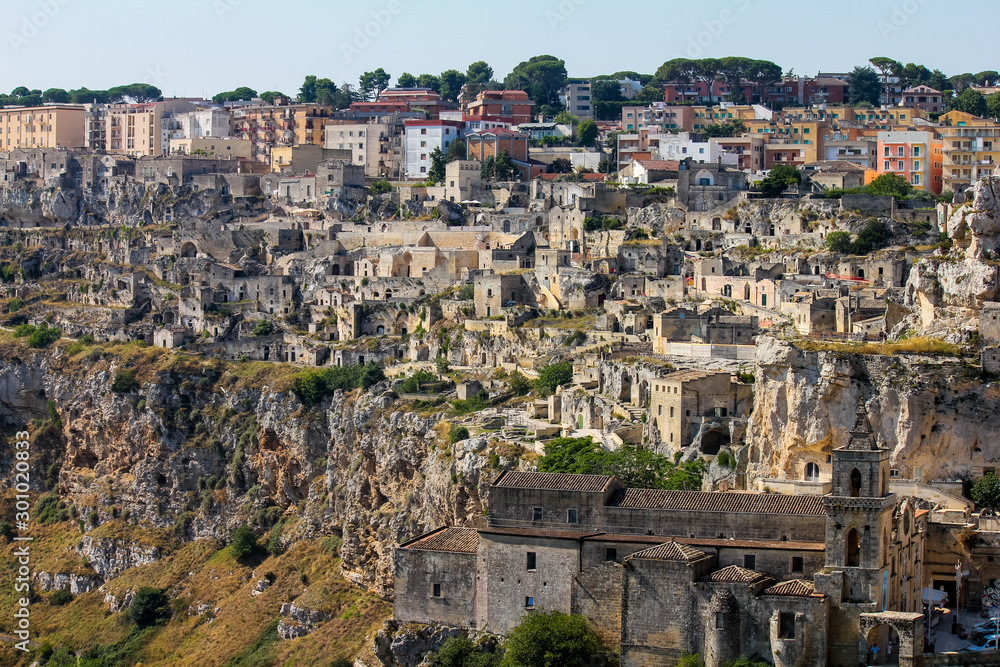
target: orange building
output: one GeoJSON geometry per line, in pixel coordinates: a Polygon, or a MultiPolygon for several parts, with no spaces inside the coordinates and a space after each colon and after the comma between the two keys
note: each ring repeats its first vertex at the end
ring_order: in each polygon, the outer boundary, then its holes
{"type": "Polygon", "coordinates": [[[929,190],[937,194],[941,194],[943,181],[943,142],[934,131],[890,131],[878,133],[877,165],[876,169],[865,174],[868,183],[880,174],[893,173],[904,178],[916,189],[929,190]]]}
{"type": "Polygon", "coordinates": [[[526,91],[516,90],[507,90],[503,91],[484,91],[479,94],[476,100],[468,104],[465,111],[467,116],[471,116],[473,120],[488,118],[493,119],[501,119],[513,125],[531,122],[532,118],[532,108],[536,103],[529,99],[526,91]]]}

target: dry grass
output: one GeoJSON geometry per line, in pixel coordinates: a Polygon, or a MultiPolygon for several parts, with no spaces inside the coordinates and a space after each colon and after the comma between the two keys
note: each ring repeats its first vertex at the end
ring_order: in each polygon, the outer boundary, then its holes
{"type": "MultiPolygon", "coordinates": [[[[50,642],[57,647],[68,643],[78,650],[116,642],[127,635],[133,626],[125,614],[112,613],[104,601],[105,592],[118,596],[142,586],[164,588],[178,611],[133,658],[148,666],[221,666],[253,644],[267,625],[279,618],[281,604],[295,601],[306,607],[326,612],[331,617],[313,634],[296,640],[278,642],[267,648],[268,664],[293,665],[327,664],[336,657],[357,655],[367,644],[370,636],[391,614],[391,605],[340,577],[340,563],[323,549],[319,540],[299,540],[283,556],[266,558],[254,568],[238,564],[227,549],[211,539],[185,543],[157,562],[128,571],[105,585],[105,590],[82,594],[62,608],[48,604],[49,594],[41,594],[31,608],[33,639],[50,642]],[[254,584],[268,572],[275,574],[275,583],[256,598],[250,595],[254,584]],[[208,605],[210,613],[188,615],[188,607],[208,605]]],[[[39,558],[36,570],[59,571],[61,556],[77,544],[81,535],[74,524],[65,523],[36,529],[32,552],[39,558]]],[[[104,526],[93,533],[106,537],[127,537],[134,529],[127,526],[104,526]]],[[[0,591],[0,612],[9,617],[15,601],[11,585],[0,591]]],[[[18,665],[23,656],[8,646],[0,648],[0,665],[18,665]]],[[[11,555],[12,544],[0,548],[4,570],[17,561],[11,555]]],[[[134,536],[145,543],[162,537],[158,531],[134,536]]]]}
{"type": "Polygon", "coordinates": [[[899,354],[919,354],[941,356],[961,356],[962,352],[959,346],[939,339],[922,337],[914,337],[894,342],[845,342],[804,339],[796,340],[794,343],[797,348],[808,351],[825,351],[869,355],[893,356],[899,354]]]}

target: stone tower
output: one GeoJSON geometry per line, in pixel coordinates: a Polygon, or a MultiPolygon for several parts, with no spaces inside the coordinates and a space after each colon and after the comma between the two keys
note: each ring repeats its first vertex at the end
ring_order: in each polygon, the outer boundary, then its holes
{"type": "Polygon", "coordinates": [[[830,664],[856,664],[858,659],[860,614],[884,611],[888,608],[888,584],[892,519],[896,498],[888,490],[890,450],[878,446],[862,398],[858,404],[853,427],[847,445],[833,450],[832,457],[833,470],[832,492],[823,498],[827,516],[825,536],[826,556],[823,572],[815,575],[816,589],[830,596],[835,602],[831,610],[829,656],[830,664]]]}

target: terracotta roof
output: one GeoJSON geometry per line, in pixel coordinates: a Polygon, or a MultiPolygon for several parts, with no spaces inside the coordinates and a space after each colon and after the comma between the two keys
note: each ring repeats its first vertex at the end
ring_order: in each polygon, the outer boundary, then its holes
{"type": "Polygon", "coordinates": [[[650,170],[675,171],[679,171],[679,161],[675,160],[669,160],[635,159],[635,162],[650,170]]]}
{"type": "Polygon", "coordinates": [[[753,583],[761,581],[768,578],[765,574],[734,565],[732,565],[712,573],[703,578],[703,581],[719,583],[753,583]]]}
{"type": "Polygon", "coordinates": [[[809,597],[817,595],[815,591],[814,582],[803,580],[791,580],[780,583],[765,590],[762,594],[769,595],[777,595],[797,597],[809,597]]]}
{"type": "Polygon", "coordinates": [[[689,491],[673,491],[646,489],[625,489],[612,500],[611,505],[627,508],[656,509],[683,511],[750,513],[825,516],[821,496],[798,496],[775,494],[737,492],[716,493],[689,491]]]}
{"type": "Polygon", "coordinates": [[[478,549],[478,532],[471,528],[449,527],[439,529],[404,545],[403,548],[414,550],[421,550],[466,553],[476,553],[478,549]]]}
{"type": "Polygon", "coordinates": [[[633,559],[650,560],[679,561],[693,561],[698,560],[707,556],[705,552],[690,546],[672,541],[667,543],[652,547],[632,554],[629,558],[633,559]]]}
{"type": "Polygon", "coordinates": [[[493,482],[492,486],[508,488],[516,488],[546,490],[569,490],[591,492],[599,492],[605,490],[613,478],[608,476],[526,472],[514,471],[505,471],[493,482]]]}

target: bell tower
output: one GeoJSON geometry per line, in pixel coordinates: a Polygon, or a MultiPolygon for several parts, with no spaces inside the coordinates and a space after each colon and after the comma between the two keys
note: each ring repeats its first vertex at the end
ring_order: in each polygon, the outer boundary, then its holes
{"type": "Polygon", "coordinates": [[[833,450],[832,455],[833,472],[831,493],[823,498],[827,514],[826,525],[826,570],[845,569],[845,596],[852,601],[875,603],[881,607],[881,572],[888,564],[892,514],[897,498],[888,491],[890,451],[879,446],[875,439],[863,398],[858,404],[853,428],[847,445],[833,450]]]}

